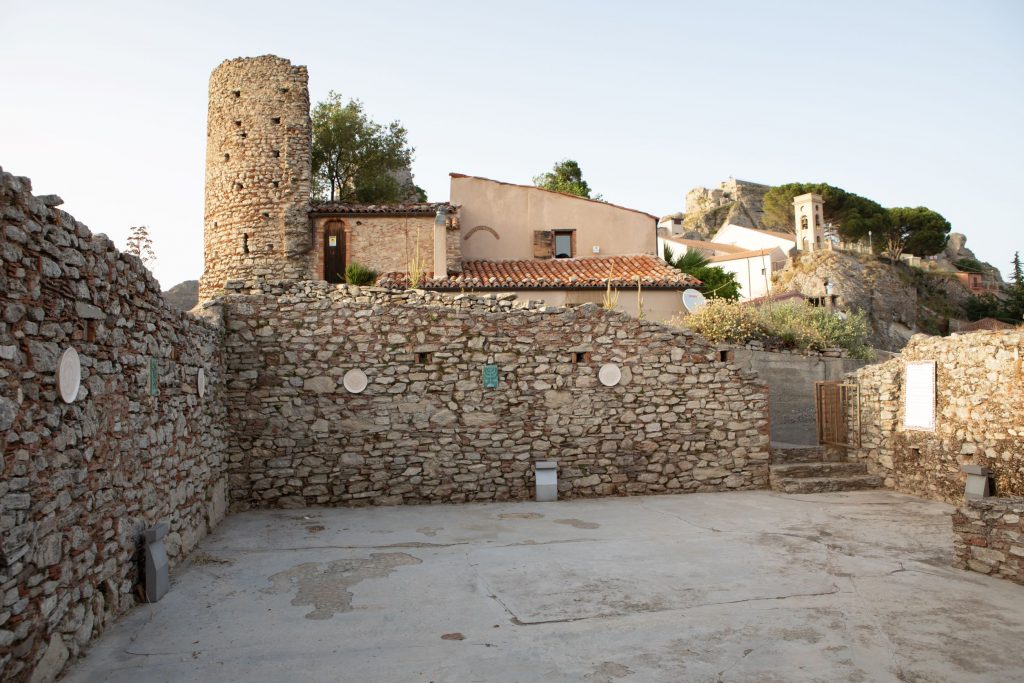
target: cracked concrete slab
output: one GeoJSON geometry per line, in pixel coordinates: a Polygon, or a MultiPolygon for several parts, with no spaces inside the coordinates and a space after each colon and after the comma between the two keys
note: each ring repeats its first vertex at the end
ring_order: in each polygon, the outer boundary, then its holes
{"type": "Polygon", "coordinates": [[[799,496],[747,492],[536,503],[313,510],[248,512],[230,517],[200,545],[197,560],[175,572],[170,593],[159,603],[139,606],[107,632],[67,676],[68,681],[112,680],[219,681],[340,680],[393,681],[983,681],[1024,679],[1019,643],[1024,639],[1024,590],[1014,584],[951,568],[950,506],[886,492],[873,491],[799,496]],[[317,533],[306,531],[315,517],[317,533]]]}

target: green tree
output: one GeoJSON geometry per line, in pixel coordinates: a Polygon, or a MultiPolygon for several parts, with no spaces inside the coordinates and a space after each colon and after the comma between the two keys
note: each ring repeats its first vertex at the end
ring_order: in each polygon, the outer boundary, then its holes
{"type": "Polygon", "coordinates": [[[1019,252],[1016,252],[1011,263],[1012,267],[1009,286],[1007,288],[1008,297],[1004,306],[1004,321],[1020,324],[1024,321],[1024,270],[1019,252]]]}
{"type": "Polygon", "coordinates": [[[601,195],[591,196],[591,188],[583,178],[581,168],[575,160],[565,159],[554,164],[552,171],[543,173],[532,178],[534,185],[543,189],[594,199],[601,200],[601,195]]]}
{"type": "Polygon", "coordinates": [[[739,298],[739,286],[734,274],[719,267],[711,266],[709,261],[697,249],[689,249],[683,254],[677,257],[673,255],[672,250],[665,244],[663,250],[663,258],[668,264],[684,273],[691,275],[703,283],[697,288],[709,298],[717,298],[729,300],[735,300],[739,298]]]}
{"type": "Polygon", "coordinates": [[[794,221],[793,199],[801,194],[814,193],[822,195],[824,220],[831,224],[842,238],[849,241],[855,241],[866,237],[869,231],[879,234],[885,225],[885,210],[878,203],[837,187],[822,183],[789,183],[771,188],[764,196],[761,228],[791,233],[795,230],[794,221]]]}
{"type": "Polygon", "coordinates": [[[898,260],[901,254],[906,252],[919,256],[925,256],[939,253],[945,248],[951,228],[950,224],[943,216],[925,207],[899,207],[886,209],[886,218],[880,241],[885,252],[894,260],[898,260]]]}
{"type": "Polygon", "coordinates": [[[362,102],[354,99],[345,102],[340,94],[331,91],[326,101],[318,103],[312,110],[313,144],[312,154],[314,197],[322,201],[373,203],[393,203],[415,198],[417,188],[404,186],[398,179],[410,166],[415,150],[407,144],[407,131],[397,120],[383,126],[373,121],[365,114],[362,102]]]}

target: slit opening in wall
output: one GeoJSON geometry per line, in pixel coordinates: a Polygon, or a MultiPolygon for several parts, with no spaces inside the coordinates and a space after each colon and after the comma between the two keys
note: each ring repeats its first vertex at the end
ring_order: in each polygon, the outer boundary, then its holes
{"type": "Polygon", "coordinates": [[[239,137],[242,139],[248,138],[247,137],[247,133],[244,131],[243,131],[239,133],[239,137]]]}
{"type": "Polygon", "coordinates": [[[424,365],[432,363],[433,357],[431,352],[415,352],[415,360],[416,364],[424,365]]]}
{"type": "Polygon", "coordinates": [[[268,212],[262,212],[261,214],[263,218],[268,219],[270,218],[270,213],[268,212]]]}
{"type": "Polygon", "coordinates": [[[242,123],[242,121],[240,120],[234,120],[234,125],[237,127],[241,127],[242,123]]]}
{"type": "Polygon", "coordinates": [[[230,160],[230,155],[229,153],[225,153],[224,156],[224,161],[226,162],[230,160]]]}
{"type": "Polygon", "coordinates": [[[910,454],[912,460],[916,461],[920,460],[920,449],[916,447],[909,448],[910,454]]]}
{"type": "Polygon", "coordinates": [[[234,186],[236,190],[240,190],[244,189],[244,185],[242,183],[238,182],[236,182],[234,186]]]}
{"type": "Polygon", "coordinates": [[[278,150],[273,150],[272,152],[272,156],[275,158],[279,158],[280,156],[280,151],[278,150]]]}
{"type": "Polygon", "coordinates": [[[232,90],[233,97],[238,98],[240,98],[240,90],[234,90],[233,92],[232,90]]]}
{"type": "Polygon", "coordinates": [[[271,123],[275,125],[279,125],[281,122],[281,118],[279,117],[272,117],[271,119],[271,123]]]}
{"type": "Polygon", "coordinates": [[[279,181],[275,181],[277,180],[273,181],[272,182],[272,187],[277,188],[279,187],[279,181]]]}
{"type": "Polygon", "coordinates": [[[734,352],[731,350],[719,350],[718,354],[720,362],[730,362],[734,360],[734,352]]]}
{"type": "Polygon", "coordinates": [[[247,233],[243,233],[242,238],[242,246],[243,254],[249,254],[248,235],[247,233]]]}
{"type": "Polygon", "coordinates": [[[571,361],[573,365],[579,364],[590,363],[590,352],[584,351],[582,352],[571,352],[572,359],[571,361]]]}

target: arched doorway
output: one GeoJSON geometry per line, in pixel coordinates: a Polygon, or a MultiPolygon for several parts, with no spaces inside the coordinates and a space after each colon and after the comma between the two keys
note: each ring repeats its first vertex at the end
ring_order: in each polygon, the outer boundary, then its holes
{"type": "Polygon", "coordinates": [[[325,281],[332,283],[344,283],[346,269],[344,223],[338,220],[331,220],[324,225],[324,267],[323,271],[325,281]]]}

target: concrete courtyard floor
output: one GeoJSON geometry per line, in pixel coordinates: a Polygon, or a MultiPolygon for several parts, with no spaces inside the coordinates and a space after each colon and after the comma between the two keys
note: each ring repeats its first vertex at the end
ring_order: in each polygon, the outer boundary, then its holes
{"type": "Polygon", "coordinates": [[[1024,681],[1024,587],[951,567],[950,506],[878,491],[792,496],[760,491],[555,502],[260,511],[230,516],[173,577],[171,591],[161,602],[137,607],[100,638],[65,681],[504,681],[759,681],[1024,681]]]}

